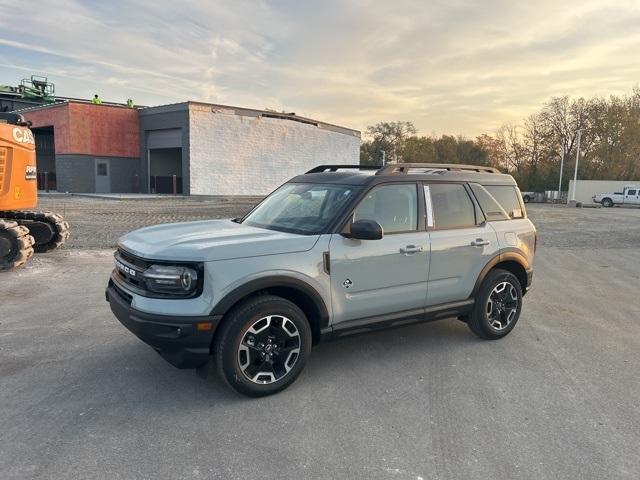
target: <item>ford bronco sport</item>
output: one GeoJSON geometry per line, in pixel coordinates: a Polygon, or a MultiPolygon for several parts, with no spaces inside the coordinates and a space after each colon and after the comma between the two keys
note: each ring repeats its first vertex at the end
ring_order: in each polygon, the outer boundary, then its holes
{"type": "Polygon", "coordinates": [[[270,395],[289,386],[302,371],[313,345],[327,338],[455,316],[467,323],[472,332],[484,339],[501,339],[514,328],[520,315],[523,297],[532,280],[532,265],[537,240],[535,228],[527,217],[518,187],[512,177],[489,167],[436,164],[399,164],[380,167],[322,165],[285,183],[242,218],[159,225],[134,231],[121,238],[115,256],[115,267],[105,293],[114,315],[130,330],[178,368],[193,368],[208,364],[211,354],[221,378],[237,391],[252,396],[270,395]]]}

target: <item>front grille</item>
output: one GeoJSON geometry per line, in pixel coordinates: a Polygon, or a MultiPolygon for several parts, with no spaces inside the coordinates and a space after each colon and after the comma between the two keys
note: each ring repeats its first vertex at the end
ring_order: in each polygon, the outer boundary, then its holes
{"type": "Polygon", "coordinates": [[[141,278],[143,273],[152,263],[134,255],[122,249],[118,248],[114,256],[116,263],[116,275],[118,279],[129,287],[136,293],[142,293],[146,290],[144,280],[141,278]]]}
{"type": "Polygon", "coordinates": [[[124,261],[130,264],[143,270],[145,270],[152,265],[152,262],[136,256],[126,251],[121,248],[118,248],[117,253],[124,261]]]}

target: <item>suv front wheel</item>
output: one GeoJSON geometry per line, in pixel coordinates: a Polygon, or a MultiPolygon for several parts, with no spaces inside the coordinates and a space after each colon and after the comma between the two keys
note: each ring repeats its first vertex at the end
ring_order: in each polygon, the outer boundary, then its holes
{"type": "Polygon", "coordinates": [[[294,303],[280,297],[269,295],[260,295],[246,300],[236,307],[225,317],[214,344],[214,354],[218,372],[222,379],[233,388],[239,392],[249,396],[258,397],[277,393],[293,383],[302,370],[310,353],[312,341],[311,330],[305,315],[294,303]]]}
{"type": "Polygon", "coordinates": [[[473,311],[467,323],[472,331],[481,338],[492,340],[504,337],[515,327],[520,315],[522,304],[522,287],[517,277],[508,271],[500,269],[496,269],[489,272],[482,283],[477,296],[473,311]]]}

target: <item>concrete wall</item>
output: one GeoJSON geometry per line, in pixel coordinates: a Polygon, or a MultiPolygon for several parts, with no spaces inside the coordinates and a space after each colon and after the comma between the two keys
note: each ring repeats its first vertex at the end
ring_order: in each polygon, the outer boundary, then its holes
{"type": "MultiPolygon", "coordinates": [[[[587,204],[593,204],[592,196],[597,193],[608,193],[621,192],[625,186],[640,186],[640,181],[618,181],[596,180],[577,180],[576,193],[575,197],[577,202],[581,202],[587,204]]],[[[569,198],[571,198],[571,194],[573,187],[574,181],[570,179],[569,192],[569,198]]]]}
{"type": "Polygon", "coordinates": [[[286,119],[270,118],[254,114],[240,114],[232,108],[218,108],[208,105],[191,103],[189,108],[190,180],[189,194],[206,195],[262,195],[267,194],[293,176],[300,174],[319,164],[359,164],[360,133],[355,131],[322,125],[317,126],[286,119]]]}
{"type": "Polygon", "coordinates": [[[91,193],[95,192],[95,162],[94,157],[89,157],[81,155],[75,155],[61,154],[56,156],[56,180],[58,192],[83,193],[91,193]]]}
{"type": "Polygon", "coordinates": [[[83,193],[92,193],[96,191],[95,174],[95,165],[96,159],[103,160],[109,162],[111,193],[126,193],[135,192],[141,183],[140,174],[140,163],[126,157],[107,157],[63,154],[56,156],[56,179],[58,192],[83,193]]]}

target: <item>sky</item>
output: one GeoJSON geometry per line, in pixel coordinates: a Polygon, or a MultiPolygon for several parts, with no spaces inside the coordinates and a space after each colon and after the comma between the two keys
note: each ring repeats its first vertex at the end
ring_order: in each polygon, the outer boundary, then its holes
{"type": "Polygon", "coordinates": [[[0,0],[0,84],[15,85],[32,74],[47,76],[61,96],[89,98],[98,92],[104,100],[124,102],[130,96],[137,104],[154,105],[193,100],[247,107],[282,110],[360,130],[381,121],[412,121],[421,135],[459,134],[469,137],[496,131],[502,124],[519,122],[553,96],[604,96],[629,93],[640,80],[640,0],[527,1],[501,0],[393,0],[253,1],[235,0],[181,1],[168,0],[140,1],[40,0],[34,4],[0,0]]]}

